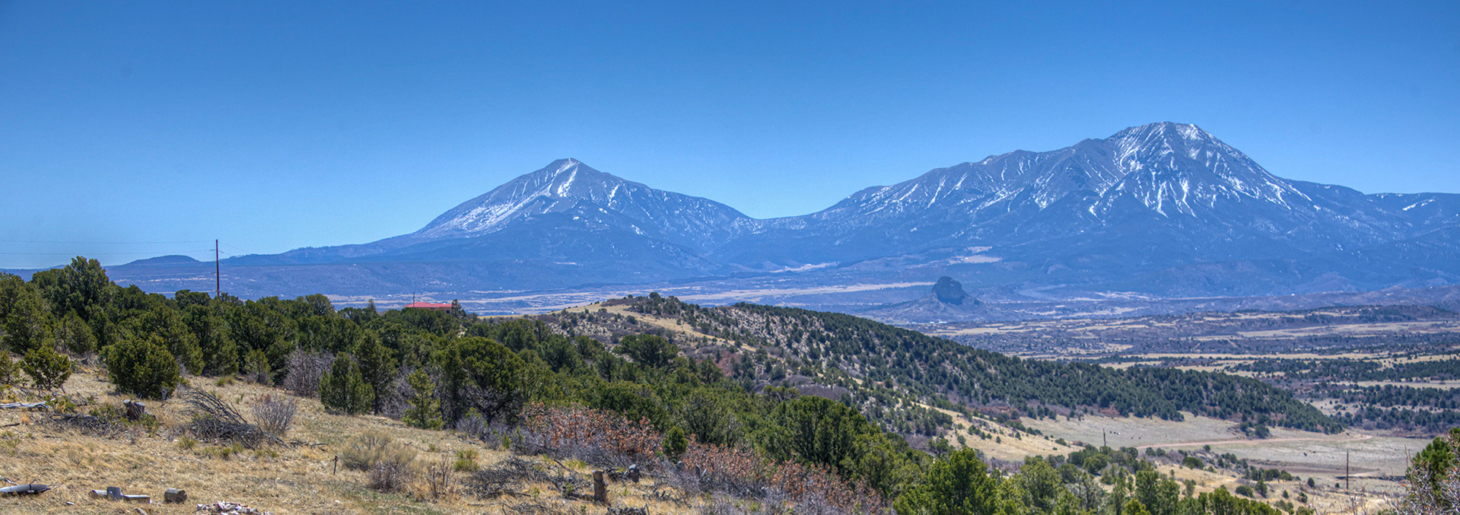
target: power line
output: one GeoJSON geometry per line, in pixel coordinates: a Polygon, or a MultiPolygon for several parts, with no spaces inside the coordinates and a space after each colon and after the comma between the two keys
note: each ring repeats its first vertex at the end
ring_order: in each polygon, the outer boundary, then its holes
{"type": "Polygon", "coordinates": [[[203,249],[199,250],[152,251],[120,252],[93,253],[91,252],[80,253],[70,252],[35,253],[0,252],[0,255],[52,256],[79,256],[83,257],[94,256],[139,255],[155,255],[161,253],[182,253],[205,252],[213,249],[203,249]]]}
{"type": "Polygon", "coordinates": [[[255,253],[243,248],[229,244],[223,244],[224,246],[228,246],[245,254],[255,254],[255,253]]]}
{"type": "Polygon", "coordinates": [[[30,240],[0,240],[0,243],[15,243],[38,244],[170,244],[193,243],[208,243],[204,240],[155,241],[52,241],[30,240]]]}

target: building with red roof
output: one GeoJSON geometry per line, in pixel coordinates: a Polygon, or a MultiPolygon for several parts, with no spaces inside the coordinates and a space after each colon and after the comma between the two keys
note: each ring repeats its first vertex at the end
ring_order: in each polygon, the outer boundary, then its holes
{"type": "Polygon", "coordinates": [[[452,305],[450,304],[442,304],[422,302],[414,302],[403,307],[405,308],[428,309],[446,312],[450,312],[452,305]]]}

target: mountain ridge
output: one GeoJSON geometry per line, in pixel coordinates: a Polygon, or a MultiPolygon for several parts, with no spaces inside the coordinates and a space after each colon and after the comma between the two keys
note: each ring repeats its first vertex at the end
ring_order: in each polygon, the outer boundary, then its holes
{"type": "MultiPolygon", "coordinates": [[[[1460,233],[1460,194],[1365,194],[1346,187],[1283,179],[1197,125],[1162,122],[1123,129],[1112,135],[1045,152],[1019,150],[932,170],[893,185],[865,188],[817,213],[757,220],[714,200],[660,190],[594,169],[575,159],[560,159],[455,206],[415,232],[359,245],[296,249],[281,254],[230,258],[224,262],[257,293],[286,282],[350,296],[417,291],[541,290],[585,285],[701,281],[709,288],[732,289],[749,278],[777,276],[801,286],[829,286],[871,281],[928,281],[947,274],[979,288],[1008,283],[1061,291],[1135,291],[1157,295],[1266,294],[1460,283],[1460,233]]],[[[137,269],[138,282],[163,290],[184,284],[160,266],[123,266],[116,269],[137,269]]]]}

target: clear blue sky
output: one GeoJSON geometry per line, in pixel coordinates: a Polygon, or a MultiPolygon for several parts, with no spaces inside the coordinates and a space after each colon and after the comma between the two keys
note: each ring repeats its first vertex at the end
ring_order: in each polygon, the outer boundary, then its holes
{"type": "Polygon", "coordinates": [[[575,157],[600,170],[667,190],[713,198],[759,218],[814,212],[863,187],[898,182],[932,169],[1018,149],[1050,150],[1155,120],[1197,123],[1283,177],[1347,185],[1366,192],[1460,191],[1460,2],[1159,2],[1105,6],[1101,3],[925,3],[771,2],[561,3],[535,2],[88,2],[0,1],[0,267],[46,267],[83,253],[109,264],[173,252],[202,256],[216,236],[232,254],[371,241],[416,230],[444,210],[559,157],[575,157]]]}

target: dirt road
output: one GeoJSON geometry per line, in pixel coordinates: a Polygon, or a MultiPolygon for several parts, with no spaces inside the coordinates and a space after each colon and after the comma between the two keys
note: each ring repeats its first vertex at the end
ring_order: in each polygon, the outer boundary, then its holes
{"type": "Polygon", "coordinates": [[[1279,442],[1316,441],[1337,443],[1372,439],[1373,435],[1362,434],[1351,438],[1331,439],[1333,438],[1311,437],[1275,438],[1267,439],[1242,439],[1207,441],[1160,444],[1137,446],[1136,449],[1157,448],[1186,447],[1210,445],[1249,444],[1255,444],[1279,442]]]}

